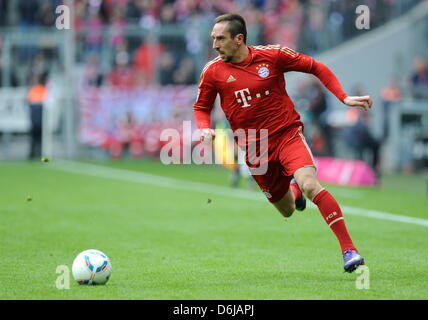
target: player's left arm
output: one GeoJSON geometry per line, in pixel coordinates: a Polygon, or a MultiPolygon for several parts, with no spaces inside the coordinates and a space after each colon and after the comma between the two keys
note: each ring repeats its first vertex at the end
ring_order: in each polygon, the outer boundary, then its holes
{"type": "Polygon", "coordinates": [[[330,92],[331,92],[344,104],[351,107],[360,107],[366,111],[370,109],[372,105],[372,100],[370,96],[347,96],[335,74],[324,64],[310,57],[288,48],[284,47],[279,50],[277,61],[278,67],[284,72],[293,71],[297,71],[306,73],[310,73],[316,76],[330,92]]]}
{"type": "Polygon", "coordinates": [[[351,107],[360,107],[365,111],[369,111],[367,110],[371,109],[373,102],[371,97],[367,95],[365,96],[348,96],[344,99],[343,103],[351,107]]]}
{"type": "Polygon", "coordinates": [[[373,103],[372,99],[369,95],[363,96],[348,96],[344,91],[339,81],[334,73],[324,64],[312,58],[312,64],[309,72],[316,76],[324,85],[327,89],[333,93],[338,99],[346,105],[350,107],[359,107],[366,111],[367,111],[371,108],[373,103]]]}

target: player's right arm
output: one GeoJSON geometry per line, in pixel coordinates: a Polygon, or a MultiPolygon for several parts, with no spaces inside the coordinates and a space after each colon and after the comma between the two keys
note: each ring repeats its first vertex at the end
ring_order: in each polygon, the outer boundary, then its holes
{"type": "Polygon", "coordinates": [[[218,91],[217,91],[213,77],[210,69],[212,63],[208,63],[202,71],[198,87],[198,95],[195,103],[194,104],[194,115],[197,126],[201,131],[201,141],[209,143],[214,137],[215,130],[211,128],[211,114],[218,91]]]}

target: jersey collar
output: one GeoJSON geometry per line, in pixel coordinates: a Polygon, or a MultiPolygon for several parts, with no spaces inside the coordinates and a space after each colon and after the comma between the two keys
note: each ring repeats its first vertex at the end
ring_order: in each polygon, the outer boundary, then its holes
{"type": "Polygon", "coordinates": [[[252,63],[253,57],[253,51],[251,47],[249,46],[247,46],[249,51],[246,58],[241,62],[239,63],[232,63],[232,65],[240,67],[245,67],[252,63]]]}

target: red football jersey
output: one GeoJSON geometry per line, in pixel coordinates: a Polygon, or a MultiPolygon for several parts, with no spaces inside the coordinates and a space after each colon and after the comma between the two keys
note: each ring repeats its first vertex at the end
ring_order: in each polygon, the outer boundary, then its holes
{"type": "Polygon", "coordinates": [[[324,84],[332,92],[342,101],[346,96],[334,74],[324,65],[310,57],[278,45],[271,45],[267,46],[248,46],[249,54],[243,62],[236,64],[223,62],[219,56],[209,62],[203,70],[198,88],[198,96],[194,106],[195,118],[199,128],[210,128],[210,115],[216,96],[220,94],[221,106],[233,130],[244,129],[268,130],[269,136],[278,131],[296,125],[302,125],[299,115],[286,91],[284,73],[290,71],[299,71],[316,75],[324,84]]]}

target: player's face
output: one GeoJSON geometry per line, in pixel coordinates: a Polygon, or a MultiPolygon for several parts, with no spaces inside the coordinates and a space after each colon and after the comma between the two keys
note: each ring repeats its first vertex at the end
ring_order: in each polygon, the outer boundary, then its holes
{"type": "Polygon", "coordinates": [[[213,42],[213,48],[218,52],[220,56],[223,61],[228,62],[232,61],[235,56],[237,52],[239,47],[237,38],[238,34],[235,38],[232,38],[230,33],[227,28],[228,22],[222,22],[214,25],[211,35],[213,42]]]}

